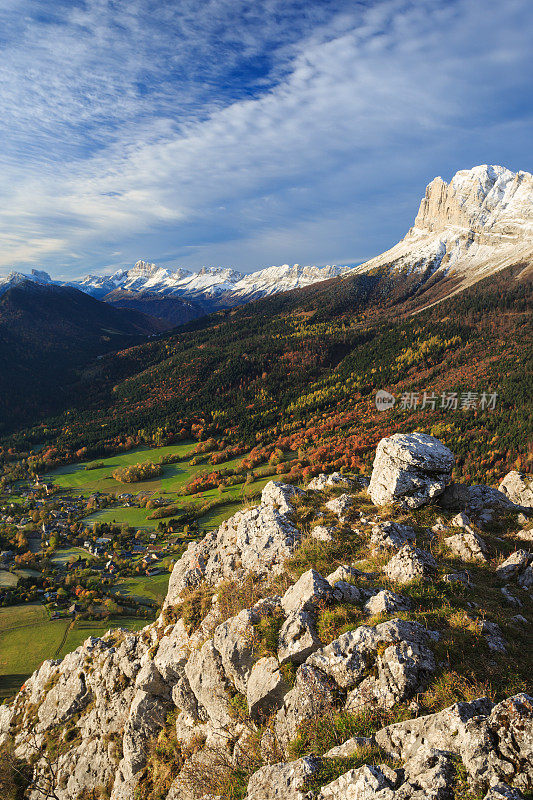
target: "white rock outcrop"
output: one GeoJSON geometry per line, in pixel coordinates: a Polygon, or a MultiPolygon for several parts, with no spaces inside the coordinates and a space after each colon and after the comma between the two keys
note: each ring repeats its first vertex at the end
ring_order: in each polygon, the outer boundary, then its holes
{"type": "Polygon", "coordinates": [[[405,545],[392,557],[385,567],[384,571],[387,577],[392,581],[401,584],[405,584],[417,579],[423,579],[431,577],[435,572],[438,565],[434,557],[428,552],[422,549],[413,547],[410,545],[405,545]]]}
{"type": "MultiPolygon", "coordinates": [[[[240,512],[188,550],[174,568],[164,613],[138,633],[118,630],[87,641],[60,661],[48,660],[28,679],[11,706],[0,706],[0,744],[11,739],[17,758],[29,763],[37,776],[48,768],[37,752],[59,735],[56,799],[75,800],[98,793],[114,800],[128,800],[142,794],[151,774],[153,754],[173,738],[172,783],[161,794],[163,800],[224,800],[200,788],[198,776],[232,768],[249,777],[247,800],[448,800],[453,795],[456,767],[460,759],[471,786],[488,793],[487,800],[515,800],[519,791],[533,791],[533,698],[522,693],[495,705],[485,699],[455,705],[443,711],[391,725],[370,735],[341,740],[322,755],[288,761],[296,737],[330,721],[338,714],[401,707],[420,714],[423,693],[444,664],[435,658],[439,633],[406,616],[417,609],[416,596],[407,585],[402,595],[378,585],[383,576],[400,584],[436,577],[440,567],[432,554],[415,546],[415,528],[374,518],[369,544],[377,551],[393,553],[382,573],[359,570],[366,562],[341,563],[333,556],[326,578],[312,567],[291,583],[284,564],[302,539],[294,511],[300,490],[272,482],[266,486],[259,507],[240,512]],[[225,579],[239,581],[252,573],[263,598],[242,610],[242,599],[236,599],[233,617],[222,594],[215,594],[202,621],[177,618],[182,592],[203,582],[215,588],[225,579]],[[358,766],[331,780],[332,760],[362,756],[358,766]],[[403,764],[397,768],[374,762],[374,743],[403,764]],[[370,615],[398,615],[374,625],[370,615]],[[323,788],[310,792],[310,780],[323,788]],[[273,576],[280,589],[270,586],[273,576]]],[[[529,608],[524,592],[533,590],[533,555],[518,549],[495,569],[495,590],[502,601],[520,603],[521,615],[504,606],[500,625],[485,618],[486,611],[469,596],[469,619],[476,624],[480,647],[490,659],[502,659],[513,652],[512,634],[524,638],[527,632],[529,608]]],[[[465,514],[451,522],[460,529],[461,548],[472,536],[482,552],[486,546],[465,514]]],[[[338,527],[335,546],[346,536],[362,541],[368,533],[338,527]]],[[[447,583],[461,582],[475,591],[467,571],[445,575],[447,583]]],[[[345,513],[357,512],[353,496],[345,494],[345,513]]],[[[442,521],[434,535],[445,535],[449,524],[442,521]]],[[[421,478],[416,491],[432,492],[421,478]]],[[[29,791],[25,800],[37,800],[37,793],[29,791]]],[[[420,460],[407,471],[421,471],[420,460]]],[[[426,470],[427,481],[436,478],[426,470]]]]}
{"type": "Polygon", "coordinates": [[[396,434],[380,441],[376,451],[370,483],[368,490],[373,503],[378,506],[393,504],[406,508],[417,508],[428,503],[437,498],[451,481],[451,472],[454,462],[454,457],[450,450],[437,439],[426,434],[417,432],[410,434],[396,434]]]}
{"type": "Polygon", "coordinates": [[[499,491],[506,495],[511,502],[521,506],[533,508],[533,476],[524,474],[513,470],[506,475],[498,487],[499,491]]]}
{"type": "Polygon", "coordinates": [[[343,475],[339,472],[335,472],[328,475],[322,473],[311,480],[307,487],[308,490],[317,491],[322,491],[327,488],[332,487],[341,487],[350,488],[352,484],[351,480],[343,475]]]}
{"type": "Polygon", "coordinates": [[[184,590],[196,586],[204,580],[215,587],[225,579],[240,579],[248,572],[253,572],[260,576],[278,575],[283,569],[283,565],[301,539],[301,533],[280,508],[284,507],[289,511],[289,501],[298,494],[294,487],[277,484],[271,481],[263,489],[261,505],[235,514],[215,531],[208,533],[201,541],[190,544],[185,554],[175,566],[170,579],[167,597],[165,602],[166,606],[176,603],[184,590]]]}
{"type": "Polygon", "coordinates": [[[347,518],[353,505],[353,499],[351,495],[345,493],[337,497],[336,497],[326,503],[325,507],[338,517],[341,522],[344,522],[347,518]]]}
{"type": "Polygon", "coordinates": [[[382,550],[399,551],[404,545],[414,543],[416,538],[414,529],[410,526],[404,525],[389,521],[373,525],[370,541],[371,548],[376,551],[382,550]]]}
{"type": "Polygon", "coordinates": [[[453,555],[465,561],[478,562],[484,563],[488,560],[486,544],[480,536],[473,532],[465,532],[445,538],[444,542],[453,555]]]}
{"type": "Polygon", "coordinates": [[[496,785],[500,782],[525,790],[533,785],[533,697],[520,693],[494,706],[486,699],[475,700],[471,703],[459,703],[436,714],[421,717],[387,727],[378,732],[375,738],[378,745],[395,757],[409,759],[423,746],[427,745],[459,755],[470,777],[475,784],[496,785]]]}
{"type": "Polygon", "coordinates": [[[499,579],[506,580],[515,579],[525,572],[527,568],[533,561],[533,554],[525,550],[519,550],[512,553],[496,570],[496,575],[499,579]]]}
{"type": "Polygon", "coordinates": [[[418,275],[420,281],[434,275],[452,275],[466,285],[513,264],[530,262],[533,254],[533,176],[527,172],[514,172],[502,166],[483,164],[456,173],[448,183],[438,176],[429,183],[413,225],[404,238],[388,251],[355,268],[355,272],[364,273],[382,268],[410,276],[418,275]]]}

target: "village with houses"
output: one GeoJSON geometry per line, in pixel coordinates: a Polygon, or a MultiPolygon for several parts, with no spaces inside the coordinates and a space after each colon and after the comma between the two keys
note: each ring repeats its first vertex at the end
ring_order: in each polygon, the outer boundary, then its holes
{"type": "Polygon", "coordinates": [[[168,530],[168,524],[160,524],[161,530],[141,529],[121,523],[89,521],[87,516],[101,509],[135,508],[146,493],[110,495],[96,491],[88,496],[62,489],[53,483],[38,478],[34,480],[18,481],[16,487],[5,487],[0,495],[0,606],[39,602],[45,604],[52,620],[79,615],[87,619],[104,619],[122,613],[152,618],[158,605],[151,597],[139,597],[128,594],[122,585],[124,579],[135,577],[152,578],[167,576],[188,542],[194,539],[195,530],[185,526],[180,531],[168,530]]]}

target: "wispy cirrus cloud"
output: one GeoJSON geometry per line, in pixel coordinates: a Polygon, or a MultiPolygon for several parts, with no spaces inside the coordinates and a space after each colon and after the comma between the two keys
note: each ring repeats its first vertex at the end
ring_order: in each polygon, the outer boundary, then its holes
{"type": "Polygon", "coordinates": [[[70,275],[143,256],[178,264],[224,263],[247,269],[284,261],[357,261],[389,246],[408,226],[424,184],[435,175],[489,161],[528,170],[531,107],[527,105],[533,16],[528,0],[457,0],[453,2],[394,0],[358,4],[338,2],[268,2],[257,5],[239,0],[184,0],[174,5],[138,0],[125,4],[96,0],[80,4],[13,1],[4,8],[0,86],[2,148],[0,167],[0,266],[40,264],[70,275]]]}

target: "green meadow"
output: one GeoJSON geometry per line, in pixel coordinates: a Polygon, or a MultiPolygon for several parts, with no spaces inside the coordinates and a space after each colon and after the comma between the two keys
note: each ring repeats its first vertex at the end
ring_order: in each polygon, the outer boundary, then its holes
{"type": "Polygon", "coordinates": [[[35,577],[40,575],[39,571],[28,569],[18,569],[13,573],[6,570],[0,570],[0,588],[12,588],[17,586],[20,578],[35,577]]]}
{"type": "MultiPolygon", "coordinates": [[[[90,470],[84,469],[89,462],[67,465],[47,474],[46,478],[62,488],[88,495],[96,491],[108,493],[136,494],[144,491],[173,500],[173,495],[180,490],[193,478],[200,473],[218,470],[234,468],[241,462],[244,455],[213,466],[208,463],[191,465],[190,461],[195,457],[192,451],[192,442],[189,443],[149,449],[139,449],[101,460],[104,466],[90,470]],[[112,478],[112,473],[118,468],[148,461],[158,463],[162,457],[170,454],[179,456],[181,460],[176,463],[163,465],[163,475],[150,480],[131,483],[122,483],[112,478]]],[[[222,496],[227,498],[230,503],[243,497],[243,484],[226,488],[222,496]]],[[[134,513],[140,509],[122,509],[124,521],[136,524],[146,520],[143,516],[136,517],[134,513]]],[[[183,502],[219,497],[217,490],[210,490],[196,495],[183,497],[183,502]]],[[[270,478],[265,478],[257,481],[247,488],[247,492],[260,490],[270,478]]]]}
{"type": "Polygon", "coordinates": [[[86,550],[79,547],[72,547],[70,548],[64,548],[56,550],[51,560],[57,564],[66,564],[76,559],[80,556],[83,558],[90,560],[96,558],[86,550]]]}
{"type": "MultiPolygon", "coordinates": [[[[250,496],[260,492],[271,477],[258,479],[247,487],[243,493],[243,485],[229,487],[221,494],[216,488],[193,495],[166,497],[171,502],[175,502],[179,504],[192,504],[198,506],[207,501],[219,500],[221,504],[198,518],[198,527],[216,527],[243,507],[248,504],[250,496]]],[[[148,529],[155,530],[161,520],[148,518],[153,510],[137,507],[114,507],[98,511],[84,518],[85,523],[100,522],[123,524],[140,529],[148,529]]]]}
{"type": "Polygon", "coordinates": [[[27,678],[44,660],[52,658],[61,658],[76,648],[90,636],[102,636],[108,629],[121,627],[137,631],[146,625],[148,621],[133,617],[119,617],[104,621],[90,621],[78,620],[74,623],[69,619],[51,620],[44,605],[23,605],[0,608],[0,700],[13,696],[27,678]]]}
{"type": "Polygon", "coordinates": [[[121,580],[114,586],[114,590],[118,592],[126,597],[130,597],[136,600],[150,599],[161,605],[166,597],[170,575],[167,570],[165,573],[150,577],[141,575],[129,578],[125,578],[121,580]]]}
{"type": "MultiPolygon", "coordinates": [[[[103,459],[103,466],[92,470],[85,469],[87,462],[63,467],[50,473],[46,478],[65,490],[88,496],[94,492],[137,494],[143,491],[148,491],[173,503],[201,505],[208,501],[218,501],[218,505],[199,518],[199,527],[216,527],[250,502],[272,477],[260,477],[246,488],[243,483],[221,490],[213,489],[186,496],[176,494],[196,475],[203,472],[236,467],[241,461],[244,455],[215,466],[208,464],[191,465],[193,442],[183,444],[149,449],[140,449],[103,459]],[[177,455],[180,459],[176,464],[163,465],[163,475],[151,480],[128,484],[117,482],[111,474],[117,468],[150,460],[156,463],[167,454],[177,455]]],[[[0,608],[0,700],[13,696],[28,676],[46,659],[62,657],[74,649],[90,636],[101,636],[107,629],[120,627],[137,630],[145,626],[148,621],[134,617],[115,617],[105,622],[64,619],[51,620],[45,606],[36,604],[0,608]]],[[[140,600],[147,599],[161,605],[166,595],[170,574],[166,572],[150,577],[142,575],[119,580],[113,589],[124,596],[140,600]]],[[[85,517],[86,522],[100,521],[121,524],[141,529],[157,529],[160,519],[148,519],[151,509],[132,507],[115,507],[98,511],[85,517]]],[[[58,549],[52,559],[57,563],[65,563],[80,554],[85,558],[90,557],[85,550],[75,547],[58,549]]],[[[14,585],[19,576],[0,570],[0,586],[14,585]]]]}
{"type": "MultiPolygon", "coordinates": [[[[116,492],[133,494],[144,490],[160,494],[166,491],[175,492],[185,484],[197,472],[205,469],[206,465],[189,466],[189,461],[193,458],[192,449],[193,443],[188,443],[157,448],[145,449],[137,449],[103,459],[96,459],[105,466],[90,470],[84,469],[91,461],[67,465],[50,473],[46,478],[62,488],[90,494],[96,491],[112,493],[116,492]],[[141,482],[126,484],[116,481],[111,474],[118,468],[148,461],[157,463],[164,455],[178,455],[183,460],[173,464],[164,465],[164,476],[141,482]]],[[[226,464],[227,465],[239,463],[240,458],[226,464]]]]}
{"type": "MultiPolygon", "coordinates": [[[[235,468],[242,460],[243,455],[214,466],[207,463],[191,465],[193,442],[188,443],[158,448],[139,449],[101,460],[104,466],[90,470],[84,469],[89,462],[62,467],[45,477],[62,488],[83,494],[87,496],[96,491],[104,493],[136,495],[140,492],[150,492],[155,496],[164,498],[171,503],[201,505],[207,501],[216,501],[221,504],[202,515],[198,520],[200,528],[218,526],[248,502],[251,497],[258,494],[272,476],[260,477],[250,485],[239,484],[226,488],[221,492],[216,488],[189,495],[181,496],[177,494],[190,480],[199,474],[210,471],[235,468]],[[177,455],[181,459],[178,463],[163,465],[163,475],[151,480],[125,484],[117,481],[112,477],[113,471],[120,467],[147,461],[159,462],[164,455],[177,455]]],[[[160,519],[148,519],[153,510],[143,508],[120,506],[96,511],[85,518],[86,522],[103,522],[121,524],[140,529],[155,530],[159,523],[160,519]]]]}

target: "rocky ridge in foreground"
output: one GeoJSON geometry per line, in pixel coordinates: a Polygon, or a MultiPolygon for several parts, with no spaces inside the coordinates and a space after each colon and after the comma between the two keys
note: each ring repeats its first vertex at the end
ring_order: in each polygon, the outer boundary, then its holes
{"type": "Polygon", "coordinates": [[[0,706],[0,738],[5,762],[26,773],[26,798],[145,800],[210,800],[217,798],[316,800],[518,800],[533,792],[533,695],[527,658],[533,615],[533,554],[526,548],[531,524],[527,478],[516,473],[502,483],[508,490],[452,485],[453,454],[433,437],[418,433],[394,436],[380,442],[370,482],[337,474],[315,478],[306,491],[271,481],[263,491],[260,506],[239,512],[199,543],[193,543],[174,568],[164,609],[159,619],[140,632],[116,631],[89,640],[61,661],[47,661],[28,679],[11,706],[0,706]]]}

